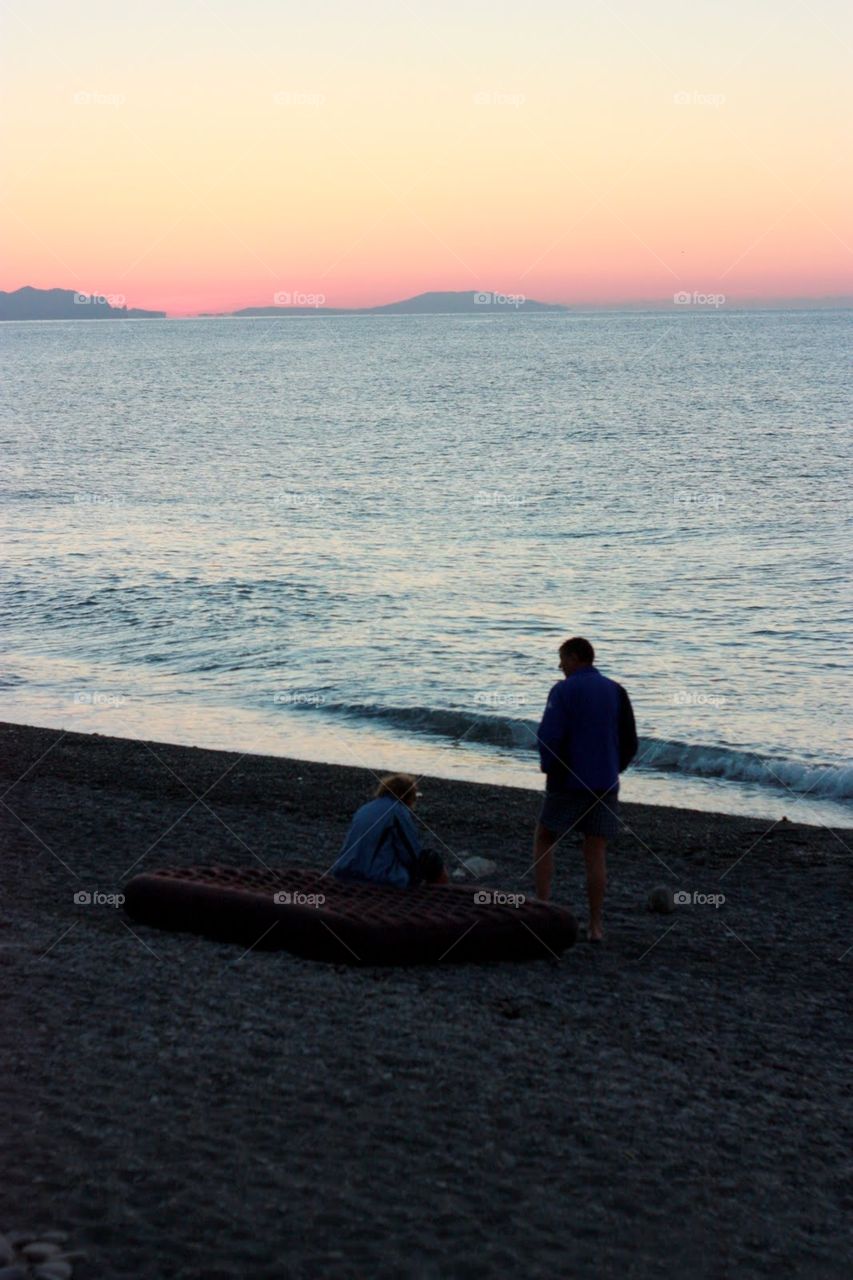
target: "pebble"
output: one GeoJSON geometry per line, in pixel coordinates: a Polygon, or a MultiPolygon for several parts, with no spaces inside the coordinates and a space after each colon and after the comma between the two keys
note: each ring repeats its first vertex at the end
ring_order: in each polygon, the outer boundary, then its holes
{"type": "Polygon", "coordinates": [[[34,1280],[71,1280],[72,1274],[72,1265],[63,1259],[56,1259],[48,1263],[45,1263],[36,1267],[33,1272],[34,1280]]]}
{"type": "Polygon", "coordinates": [[[663,914],[671,913],[674,909],[674,900],[672,891],[667,885],[661,884],[654,887],[649,893],[647,899],[647,910],[663,914]]]}
{"type": "Polygon", "coordinates": [[[507,1018],[513,1020],[520,1018],[522,1015],[522,1011],[521,1007],[511,1000],[502,998],[496,1002],[496,1007],[497,1011],[507,1018]]]}
{"type": "Polygon", "coordinates": [[[21,1252],[28,1261],[34,1264],[46,1262],[62,1252],[58,1244],[43,1239],[22,1247],[21,1252]]]}
{"type": "Polygon", "coordinates": [[[40,1239],[49,1242],[57,1243],[61,1245],[66,1243],[69,1239],[68,1232],[57,1230],[51,1230],[41,1233],[40,1239]]]}
{"type": "Polygon", "coordinates": [[[14,1263],[14,1250],[11,1244],[4,1235],[0,1235],[0,1264],[4,1265],[14,1263]]]}

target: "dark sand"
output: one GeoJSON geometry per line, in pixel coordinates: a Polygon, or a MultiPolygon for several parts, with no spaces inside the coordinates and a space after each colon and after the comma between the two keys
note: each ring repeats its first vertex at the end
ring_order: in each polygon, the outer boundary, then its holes
{"type": "MultiPolygon", "coordinates": [[[[331,967],[126,925],[120,909],[74,904],[75,891],[119,892],[129,870],[205,861],[328,864],[372,780],[367,771],[8,726],[0,727],[4,800],[0,935],[4,1040],[2,1229],[63,1228],[91,1260],[74,1275],[139,1280],[301,1277],[664,1277],[843,1276],[849,1268],[849,1048],[849,832],[625,804],[626,831],[612,854],[607,947],[580,944],[559,963],[395,970],[331,967]],[[727,896],[724,906],[689,905],[663,917],[645,910],[647,890],[662,880],[674,888],[727,896]]],[[[502,886],[532,893],[528,849],[539,798],[525,791],[427,779],[420,814],[453,852],[494,857],[502,886]]],[[[555,896],[583,914],[580,852],[571,844],[559,859],[555,896]]]]}

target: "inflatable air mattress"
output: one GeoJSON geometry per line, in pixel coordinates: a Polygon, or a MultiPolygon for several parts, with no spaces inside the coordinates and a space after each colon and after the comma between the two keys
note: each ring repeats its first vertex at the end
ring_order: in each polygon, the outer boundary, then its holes
{"type": "Polygon", "coordinates": [[[452,885],[408,889],[340,882],[326,874],[305,870],[205,866],[162,870],[135,876],[125,887],[125,909],[136,921],[166,930],[188,931],[257,950],[286,950],[302,957],[343,964],[408,965],[421,963],[525,960],[559,955],[575,943],[577,923],[568,909],[490,889],[452,885]]]}

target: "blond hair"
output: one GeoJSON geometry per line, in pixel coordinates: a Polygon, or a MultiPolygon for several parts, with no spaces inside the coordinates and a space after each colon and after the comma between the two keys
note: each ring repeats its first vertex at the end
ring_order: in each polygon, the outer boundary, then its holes
{"type": "Polygon", "coordinates": [[[374,794],[375,798],[389,795],[407,804],[411,805],[417,795],[417,780],[414,775],[406,773],[394,773],[386,775],[379,779],[378,785],[374,794]]]}

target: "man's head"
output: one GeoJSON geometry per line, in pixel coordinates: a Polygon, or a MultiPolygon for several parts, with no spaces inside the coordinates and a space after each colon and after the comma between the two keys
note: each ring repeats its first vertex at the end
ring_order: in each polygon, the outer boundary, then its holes
{"type": "Polygon", "coordinates": [[[594,661],[595,654],[592,644],[582,637],[574,637],[567,640],[559,647],[559,665],[565,676],[570,676],[581,668],[590,666],[594,661]]]}
{"type": "Polygon", "coordinates": [[[405,773],[395,773],[386,775],[381,778],[374,794],[376,798],[389,795],[413,808],[420,794],[417,788],[417,780],[413,775],[405,773]]]}

